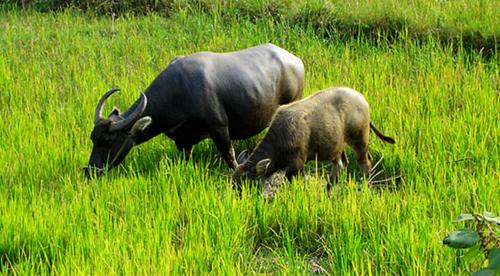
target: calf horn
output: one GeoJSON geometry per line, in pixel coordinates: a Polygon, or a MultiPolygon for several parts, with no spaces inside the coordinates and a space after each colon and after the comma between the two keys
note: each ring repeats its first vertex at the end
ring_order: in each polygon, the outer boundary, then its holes
{"type": "Polygon", "coordinates": [[[144,111],[146,107],[147,103],[147,98],[145,94],[141,92],[141,96],[138,103],[133,106],[135,106],[131,112],[124,118],[121,120],[114,122],[110,125],[110,129],[109,129],[111,132],[123,129],[129,126],[135,122],[137,121],[144,111]]]}
{"type": "Polygon", "coordinates": [[[114,93],[120,90],[119,88],[113,88],[104,94],[104,95],[100,100],[97,106],[94,118],[94,124],[97,124],[100,120],[102,117],[102,111],[106,101],[108,97],[112,95],[114,93]]]}

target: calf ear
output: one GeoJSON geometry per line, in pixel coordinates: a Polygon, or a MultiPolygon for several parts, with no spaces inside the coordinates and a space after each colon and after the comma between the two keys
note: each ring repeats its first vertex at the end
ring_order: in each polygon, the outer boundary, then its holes
{"type": "Polygon", "coordinates": [[[244,163],[248,158],[248,150],[247,149],[243,150],[238,156],[237,159],[237,163],[240,164],[244,163]]]}
{"type": "Polygon", "coordinates": [[[271,162],[271,159],[267,158],[266,159],[260,160],[256,165],[256,174],[260,176],[262,175],[266,175],[268,168],[271,162]]]}
{"type": "Polygon", "coordinates": [[[142,118],[141,118],[135,122],[130,132],[133,135],[137,133],[138,132],[142,131],[148,127],[151,123],[152,121],[151,117],[147,116],[146,116],[142,118]]]}

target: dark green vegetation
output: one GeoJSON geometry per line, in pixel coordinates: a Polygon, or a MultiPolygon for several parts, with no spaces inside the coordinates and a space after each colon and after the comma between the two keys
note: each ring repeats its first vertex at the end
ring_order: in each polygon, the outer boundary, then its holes
{"type": "MultiPolygon", "coordinates": [[[[382,35],[377,41],[361,36],[340,40],[323,38],[314,26],[302,27],[264,17],[254,19],[181,11],[167,18],[153,15],[143,17],[123,16],[114,21],[109,17],[99,18],[70,11],[45,14],[4,9],[0,13],[0,236],[0,271],[25,274],[40,273],[88,274],[127,273],[170,273],[298,272],[325,271],[336,275],[340,272],[441,275],[476,270],[457,263],[452,250],[442,245],[442,237],[455,227],[450,221],[462,212],[499,212],[500,130],[499,57],[495,52],[487,59],[474,49],[441,45],[434,36],[413,40],[404,27],[391,41],[382,35]],[[92,145],[89,138],[96,103],[105,91],[114,86],[124,89],[107,104],[108,113],[114,104],[125,109],[174,56],[203,50],[228,51],[272,41],[303,58],[306,66],[306,94],[334,85],[350,86],[362,92],[371,104],[374,123],[398,141],[395,146],[384,144],[372,136],[371,150],[376,160],[384,156],[380,167],[386,176],[401,174],[404,180],[388,188],[357,190],[357,184],[342,176],[342,189],[328,194],[324,187],[324,177],[312,175],[306,180],[299,178],[280,189],[272,200],[265,200],[259,189],[245,190],[240,198],[231,188],[230,173],[210,141],[196,145],[191,162],[182,162],[173,142],[161,136],[134,149],[120,167],[98,180],[86,181],[80,168],[87,163],[92,145]]],[[[482,17],[467,14],[481,27],[496,19],[486,15],[482,17]]],[[[237,143],[237,151],[256,142],[237,143]]],[[[358,172],[353,164],[348,170],[349,175],[358,172]]],[[[491,25],[492,33],[499,33],[497,24],[491,25]]],[[[311,164],[309,171],[313,175],[315,164],[311,164]]]]}
{"type": "Polygon", "coordinates": [[[499,37],[500,18],[497,14],[500,9],[500,1],[478,0],[473,1],[465,0],[444,1],[436,0],[390,0],[378,1],[302,0],[298,1],[284,0],[265,1],[261,0],[234,1],[230,0],[134,0],[112,1],[90,0],[6,0],[7,3],[15,4],[19,7],[41,11],[60,10],[70,7],[102,15],[145,14],[152,12],[168,17],[180,13],[205,13],[228,19],[236,17],[252,21],[261,20],[273,20],[292,26],[312,29],[316,34],[326,38],[341,39],[348,39],[353,36],[364,36],[380,40],[380,34],[384,32],[384,39],[395,40],[403,29],[409,38],[423,39],[430,35],[442,42],[480,51],[482,55],[490,56],[498,51],[497,41],[499,37]]]}

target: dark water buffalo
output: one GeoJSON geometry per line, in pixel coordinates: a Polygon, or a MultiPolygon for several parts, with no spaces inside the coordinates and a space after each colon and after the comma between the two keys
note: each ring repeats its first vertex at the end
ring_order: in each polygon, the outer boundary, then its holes
{"type": "Polygon", "coordinates": [[[165,134],[175,141],[176,145],[188,159],[193,145],[206,138],[211,138],[227,164],[234,169],[237,165],[230,139],[244,139],[257,134],[268,126],[275,111],[281,105],[300,99],[303,92],[304,70],[302,60],[283,49],[272,44],[265,44],[243,50],[227,53],[202,52],[176,58],[161,72],[140,97],[123,115],[114,109],[108,118],[102,117],[102,110],[107,98],[119,89],[112,89],[103,96],[97,106],[94,121],[95,125],[91,135],[94,146],[90,157],[89,164],[85,169],[88,176],[101,172],[106,168],[111,168],[121,163],[133,146],[144,142],[161,133],[165,134]]]}
{"type": "Polygon", "coordinates": [[[289,179],[300,171],[308,160],[329,160],[333,162],[333,166],[330,176],[330,183],[336,179],[340,170],[343,166],[342,161],[345,157],[345,149],[348,144],[354,151],[359,165],[364,175],[368,175],[371,169],[371,163],[368,156],[368,145],[370,128],[382,140],[391,144],[395,143],[394,139],[383,135],[372,123],[370,119],[369,106],[362,94],[349,88],[341,87],[327,89],[319,92],[302,100],[279,107],[264,138],[248,158],[241,156],[237,159],[247,159],[244,163],[240,164],[233,173],[233,178],[237,183],[246,178],[253,179],[263,176],[269,176],[278,170],[284,170],[289,179]]]}

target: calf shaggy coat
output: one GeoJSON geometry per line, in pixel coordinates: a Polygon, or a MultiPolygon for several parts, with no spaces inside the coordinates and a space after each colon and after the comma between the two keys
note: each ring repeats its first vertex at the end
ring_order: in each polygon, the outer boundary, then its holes
{"type": "Polygon", "coordinates": [[[356,155],[358,163],[364,175],[369,175],[371,164],[368,153],[369,132],[371,128],[381,140],[392,144],[396,142],[393,139],[382,134],[370,121],[369,106],[362,94],[352,89],[341,87],[326,89],[304,99],[296,102],[281,106],[275,114],[268,132],[250,156],[245,161],[237,167],[233,174],[233,179],[238,182],[245,178],[255,179],[260,176],[269,176],[278,170],[284,170],[289,179],[300,171],[308,160],[332,160],[333,166],[330,176],[331,183],[338,177],[339,170],[343,167],[342,160],[346,161],[344,152],[347,144],[353,149],[356,155]]]}

